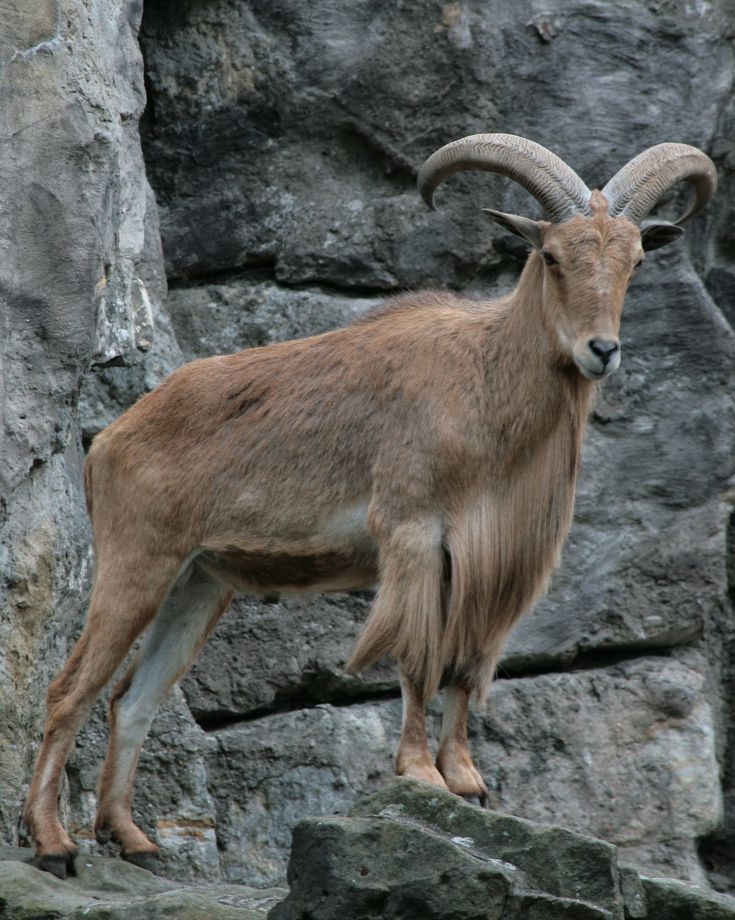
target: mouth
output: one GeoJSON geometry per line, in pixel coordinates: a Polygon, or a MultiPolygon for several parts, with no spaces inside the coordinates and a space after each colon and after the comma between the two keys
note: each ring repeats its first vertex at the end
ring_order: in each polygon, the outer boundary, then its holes
{"type": "Polygon", "coordinates": [[[616,371],[620,364],[620,356],[618,351],[610,360],[606,362],[596,356],[592,355],[582,357],[575,354],[574,361],[579,371],[586,379],[591,380],[598,381],[610,375],[616,371]]]}

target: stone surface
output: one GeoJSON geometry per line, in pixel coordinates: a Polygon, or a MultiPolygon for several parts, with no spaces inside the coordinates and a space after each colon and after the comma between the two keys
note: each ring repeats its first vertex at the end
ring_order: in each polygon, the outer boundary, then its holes
{"type": "Polygon", "coordinates": [[[279,714],[234,728],[218,731],[210,737],[206,764],[212,789],[217,791],[216,825],[224,879],[235,882],[251,881],[260,886],[283,880],[292,829],[305,814],[325,815],[348,812],[357,795],[377,790],[392,774],[392,752],[401,703],[390,703],[334,707],[327,704],[311,709],[279,714]]]}
{"type": "Polygon", "coordinates": [[[619,884],[616,849],[613,845],[554,826],[546,826],[499,814],[467,804],[457,797],[441,792],[426,784],[403,780],[395,780],[374,795],[359,801],[350,813],[351,817],[381,818],[407,825],[415,823],[440,833],[457,845],[474,853],[475,848],[494,859],[513,866],[522,877],[524,887],[562,898],[588,900],[614,915],[619,912],[619,884]]]}
{"type": "Polygon", "coordinates": [[[425,156],[446,140],[480,131],[500,130],[527,135],[553,148],[592,182],[602,183],[635,152],[668,136],[707,146],[726,110],[733,71],[729,6],[725,1],[701,7],[681,1],[614,10],[602,2],[550,3],[542,14],[556,23],[545,42],[533,20],[540,12],[535,3],[416,3],[396,9],[378,2],[320,0],[306,8],[299,0],[231,5],[226,0],[182,5],[171,0],[150,5],[142,33],[154,103],[146,139],[146,154],[162,208],[164,240],[170,272],[182,278],[269,262],[281,282],[330,282],[345,287],[391,288],[437,281],[465,284],[487,260],[488,227],[483,231],[474,198],[480,187],[501,211],[528,204],[528,197],[510,184],[476,177],[453,180],[465,194],[443,192],[440,214],[432,215],[415,207],[414,177],[425,156]],[[631,122],[631,100],[639,100],[641,81],[647,86],[645,111],[639,105],[631,122]]]}
{"type": "Polygon", "coordinates": [[[488,779],[493,807],[538,821],[557,823],[617,843],[626,859],[663,874],[699,882],[706,880],[696,854],[696,840],[718,826],[722,805],[716,756],[715,714],[707,698],[707,687],[699,671],[673,660],[645,657],[605,668],[497,682],[487,712],[478,721],[474,740],[479,768],[488,779]]]}
{"type": "Polygon", "coordinates": [[[377,3],[322,3],[310,10],[297,3],[231,5],[220,3],[187,5],[183,16],[177,3],[158,3],[147,13],[144,31],[151,83],[156,101],[146,145],[153,183],[159,192],[168,265],[172,275],[190,277],[255,264],[273,264],[278,279],[289,283],[324,281],[344,287],[389,289],[425,281],[425,251],[454,255],[454,279],[468,278],[473,268],[465,250],[481,257],[477,214],[464,222],[452,221],[452,239],[445,242],[415,203],[414,178],[417,161],[437,138],[463,133],[468,109],[479,123],[491,124],[496,109],[466,63],[453,82],[455,97],[453,106],[440,105],[446,94],[445,74],[469,52],[455,49],[447,38],[441,8],[405,7],[397,17],[377,3]],[[422,59],[422,66],[406,81],[406,57],[422,59]],[[195,160],[181,155],[194,144],[199,152],[195,160]]]}
{"type": "Polygon", "coordinates": [[[156,257],[145,250],[146,183],[137,122],[144,105],[142,58],[136,38],[142,7],[134,2],[47,0],[31,4],[9,0],[0,8],[0,159],[2,178],[0,198],[0,656],[0,837],[12,841],[42,722],[44,688],[67,654],[70,638],[78,631],[90,569],[89,535],[81,489],[82,458],[77,403],[82,380],[92,361],[131,361],[149,345],[151,334],[144,266],[156,257]]]}
{"type": "Polygon", "coordinates": [[[151,390],[184,361],[183,357],[166,308],[167,282],[164,270],[157,207],[154,194],[146,180],[143,248],[137,268],[138,278],[145,289],[154,331],[145,342],[145,349],[126,357],[125,366],[117,366],[113,363],[92,366],[83,379],[79,401],[79,409],[82,439],[87,449],[93,437],[143,394],[151,390]]]}
{"type": "Polygon", "coordinates": [[[669,920],[725,920],[735,915],[735,902],[733,898],[715,895],[694,886],[689,886],[671,879],[652,878],[642,875],[641,880],[648,913],[643,915],[651,918],[664,916],[669,920]]]}
{"type": "Polygon", "coordinates": [[[724,920],[735,917],[735,900],[664,878],[654,878],[632,866],[620,867],[614,845],[555,826],[535,823],[477,808],[446,792],[409,780],[395,780],[370,797],[360,799],[347,817],[304,818],[295,829],[288,874],[290,890],[227,884],[183,885],[121,861],[81,854],[77,861],[77,875],[61,881],[33,867],[26,850],[0,846],[0,914],[10,920],[80,920],[85,917],[113,920],[174,917],[189,920],[205,916],[225,920],[333,920],[372,920],[379,916],[408,920],[624,920],[724,920]]]}
{"type": "Polygon", "coordinates": [[[378,916],[441,920],[587,920],[658,920],[662,918],[723,918],[735,916],[735,899],[712,895],[697,887],[641,875],[632,866],[619,871],[617,848],[592,838],[479,809],[447,793],[413,781],[399,780],[358,804],[347,818],[309,818],[296,826],[289,868],[290,895],[271,909],[268,920],[335,920],[347,916],[360,920],[378,916]]]}
{"type": "Polygon", "coordinates": [[[386,659],[360,675],[345,674],[344,665],[369,607],[370,595],[325,595],[317,598],[287,599],[267,605],[245,598],[237,599],[182,683],[187,704],[200,724],[213,728],[222,720],[256,716],[287,706],[302,706],[327,700],[347,703],[399,689],[395,666],[386,659]]]}
{"type": "Polygon", "coordinates": [[[293,855],[289,877],[291,892],[285,904],[277,905],[269,914],[270,920],[287,920],[311,916],[320,920],[347,917],[362,918],[380,916],[413,918],[446,916],[461,920],[501,920],[514,883],[514,868],[488,858],[479,860],[455,840],[392,821],[368,819],[357,822],[342,818],[325,818],[302,822],[294,832],[293,855]]]}
{"type": "Polygon", "coordinates": [[[78,920],[126,920],[172,918],[179,920],[199,920],[204,916],[217,920],[262,920],[272,906],[287,893],[281,889],[255,889],[221,884],[206,886],[185,886],[156,876],[121,860],[86,856],[78,858],[77,875],[62,882],[32,866],[28,860],[27,851],[0,846],[0,916],[9,920],[78,920]]]}
{"type": "Polygon", "coordinates": [[[376,303],[375,299],[332,295],[314,290],[290,290],[268,280],[257,282],[240,280],[227,284],[216,284],[172,289],[168,301],[168,308],[178,341],[187,360],[243,349],[325,332],[347,323],[376,303]]]}

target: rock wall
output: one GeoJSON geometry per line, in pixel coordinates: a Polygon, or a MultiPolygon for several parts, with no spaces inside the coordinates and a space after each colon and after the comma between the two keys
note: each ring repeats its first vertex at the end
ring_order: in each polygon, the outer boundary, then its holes
{"type": "Polygon", "coordinates": [[[137,39],[142,4],[72,0],[10,0],[0,8],[0,159],[3,180],[0,192],[0,404],[2,431],[0,439],[0,835],[11,841],[43,720],[45,686],[64,658],[80,625],[91,565],[88,526],[81,493],[82,456],[78,406],[80,387],[93,362],[128,362],[150,344],[152,303],[157,293],[145,284],[158,257],[148,251],[145,227],[154,221],[153,200],[148,196],[138,126],[145,101],[142,60],[137,39]]]}
{"type": "MultiPolygon", "coordinates": [[[[491,790],[493,808],[600,836],[657,873],[733,889],[735,820],[733,757],[731,555],[735,254],[729,221],[735,192],[732,17],[729,2],[457,2],[146,0],[140,35],[149,94],[143,119],[143,64],[135,42],[140,6],[49,0],[38,14],[7,3],[3,65],[5,207],[1,209],[3,415],[0,595],[0,828],[9,844],[43,715],[43,691],[79,627],[91,563],[80,486],[81,445],[183,360],[322,331],[350,319],[384,293],[437,284],[482,297],[511,287],[526,255],[521,245],[481,219],[478,204],[534,216],[537,206],[519,187],[486,174],[456,177],[439,192],[439,211],[427,212],[415,192],[415,173],[426,155],[454,136],[494,130],[523,134],[553,148],[593,186],[602,184],[640,149],[667,139],[697,144],[715,159],[722,183],[716,200],[676,246],[649,255],[629,294],[623,324],[623,367],[601,390],[589,427],[573,531],[550,593],[512,634],[488,708],[471,720],[472,743],[491,790]]],[[[356,594],[262,605],[238,599],[156,721],[141,760],[136,807],[142,822],[165,846],[171,875],[265,884],[283,879],[292,826],[303,816],[348,810],[356,794],[374,792],[390,774],[400,716],[396,672],[388,661],[356,679],[341,669],[370,599],[356,594]]],[[[100,704],[78,743],[63,804],[79,839],[91,838],[96,774],[106,739],[100,704]]]]}

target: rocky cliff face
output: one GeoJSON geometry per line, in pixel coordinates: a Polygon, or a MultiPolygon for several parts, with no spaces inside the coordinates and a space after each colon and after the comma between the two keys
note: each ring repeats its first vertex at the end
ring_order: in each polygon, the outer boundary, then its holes
{"type": "MultiPolygon", "coordinates": [[[[440,191],[439,212],[427,213],[415,192],[415,171],[434,148],[459,135],[494,130],[523,134],[555,150],[592,185],[600,185],[642,148],[668,139],[694,143],[715,158],[722,184],[716,200],[672,249],[650,254],[629,295],[623,324],[623,368],[602,388],[590,423],[574,528],[551,592],[512,634],[488,708],[471,721],[472,742],[498,810],[598,835],[654,872],[733,889],[735,820],[731,746],[733,659],[731,588],[733,293],[733,49],[730,3],[504,3],[260,2],[146,0],[146,5],[47,0],[30,13],[19,0],[0,11],[3,127],[0,296],[3,438],[0,444],[0,829],[10,844],[42,723],[44,691],[80,626],[92,562],[81,490],[82,447],[99,429],[183,360],[321,331],[347,321],[384,293],[437,284],[484,297],[512,286],[525,256],[524,248],[481,219],[478,204],[533,215],[536,206],[517,186],[487,175],[458,177],[440,191]]],[[[389,662],[356,679],[341,668],[370,599],[346,595],[264,605],[238,599],[157,721],[141,760],[137,807],[142,822],[166,848],[170,874],[268,885],[284,876],[291,829],[303,815],[347,812],[356,794],[376,791],[389,776],[400,716],[396,674],[389,662]]],[[[96,770],[105,750],[101,704],[79,740],[62,805],[79,839],[91,838],[96,770]]]]}
{"type": "Polygon", "coordinates": [[[151,307],[157,296],[155,243],[153,198],[148,197],[138,126],[145,102],[142,61],[137,37],[142,5],[133,3],[44,0],[31,4],[10,1],[0,10],[0,105],[2,182],[0,216],[0,411],[3,417],[0,444],[0,823],[4,839],[12,839],[20,801],[42,724],[45,686],[59,666],[79,625],[90,573],[89,533],[81,493],[81,448],[78,406],[80,387],[93,362],[129,361],[151,342],[151,307]]]}

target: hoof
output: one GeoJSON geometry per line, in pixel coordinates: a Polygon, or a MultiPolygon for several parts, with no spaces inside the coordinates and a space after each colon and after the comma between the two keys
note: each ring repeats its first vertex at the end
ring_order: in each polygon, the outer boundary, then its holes
{"type": "Polygon", "coordinates": [[[61,856],[36,856],[33,862],[34,865],[41,870],[47,872],[60,879],[65,879],[69,876],[76,876],[75,859],[74,854],[68,854],[61,856]]]}
{"type": "Polygon", "coordinates": [[[484,809],[488,807],[488,795],[485,793],[481,794],[469,794],[460,796],[468,803],[484,809]]]}
{"type": "Polygon", "coordinates": [[[95,838],[98,844],[103,845],[110,843],[112,840],[112,833],[108,830],[100,828],[95,828],[95,838]]]}
{"type": "Polygon", "coordinates": [[[162,861],[159,853],[155,851],[140,851],[126,854],[121,854],[123,859],[138,867],[146,870],[154,874],[160,872],[162,861]]]}

